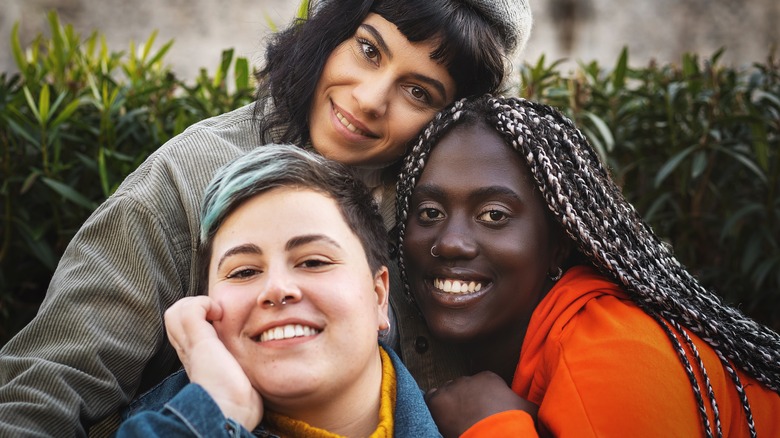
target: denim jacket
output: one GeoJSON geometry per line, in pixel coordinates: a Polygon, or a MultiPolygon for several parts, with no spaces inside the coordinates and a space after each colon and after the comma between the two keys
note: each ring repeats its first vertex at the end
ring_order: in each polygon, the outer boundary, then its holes
{"type": "MultiPolygon", "coordinates": [[[[134,401],[123,414],[124,421],[118,432],[117,437],[159,437],[182,436],[211,437],[276,437],[261,425],[251,432],[233,420],[225,417],[216,403],[200,385],[190,383],[184,370],[180,370],[134,401]]],[[[384,348],[391,358],[396,374],[396,405],[394,411],[394,437],[441,437],[422,396],[422,392],[413,378],[392,349],[384,348]]]]}

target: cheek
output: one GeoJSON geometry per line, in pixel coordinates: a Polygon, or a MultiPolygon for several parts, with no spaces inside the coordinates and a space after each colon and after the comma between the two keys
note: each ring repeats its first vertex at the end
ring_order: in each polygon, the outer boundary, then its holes
{"type": "Polygon", "coordinates": [[[222,307],[222,319],[213,321],[213,325],[221,340],[227,339],[232,334],[239,332],[248,314],[254,307],[255,300],[250,294],[242,293],[237,290],[228,291],[220,290],[209,295],[222,307]]]}
{"type": "Polygon", "coordinates": [[[433,237],[427,235],[420,227],[410,224],[407,227],[403,245],[404,258],[407,260],[406,266],[407,272],[412,272],[412,268],[422,262],[425,256],[429,256],[430,246],[427,242],[432,241],[433,237]]]}

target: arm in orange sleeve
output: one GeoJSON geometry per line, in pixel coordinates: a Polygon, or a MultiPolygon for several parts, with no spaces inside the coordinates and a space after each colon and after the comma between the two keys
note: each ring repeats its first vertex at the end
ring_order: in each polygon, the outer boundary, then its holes
{"type": "Polygon", "coordinates": [[[476,423],[462,434],[461,438],[500,437],[538,437],[531,415],[524,411],[518,410],[509,410],[492,415],[476,423]]]}

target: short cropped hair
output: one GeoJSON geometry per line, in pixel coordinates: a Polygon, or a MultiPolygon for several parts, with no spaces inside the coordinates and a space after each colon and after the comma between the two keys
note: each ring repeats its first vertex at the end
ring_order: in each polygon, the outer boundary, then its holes
{"type": "Polygon", "coordinates": [[[200,287],[204,289],[208,282],[208,269],[212,251],[214,237],[226,218],[240,206],[251,198],[278,187],[293,187],[313,190],[322,193],[335,201],[346,223],[358,238],[364,250],[369,266],[373,272],[388,264],[388,237],[378,208],[369,190],[364,183],[354,177],[346,166],[291,145],[272,145],[259,147],[220,168],[206,189],[201,210],[200,246],[198,263],[200,287]]]}

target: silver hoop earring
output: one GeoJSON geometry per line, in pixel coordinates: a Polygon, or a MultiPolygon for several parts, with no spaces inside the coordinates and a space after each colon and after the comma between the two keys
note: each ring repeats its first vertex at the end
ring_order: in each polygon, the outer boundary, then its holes
{"type": "Polygon", "coordinates": [[[433,245],[430,250],[430,253],[432,257],[437,258],[441,255],[435,253],[436,245],[433,245]]]}
{"type": "Polygon", "coordinates": [[[378,330],[378,334],[379,338],[383,338],[389,335],[391,331],[391,326],[388,318],[386,316],[385,319],[387,322],[387,328],[378,330]]]}
{"type": "Polygon", "coordinates": [[[554,274],[550,274],[548,273],[549,278],[554,282],[556,282],[562,277],[563,273],[563,271],[561,267],[558,267],[557,270],[558,271],[554,274]]]}

